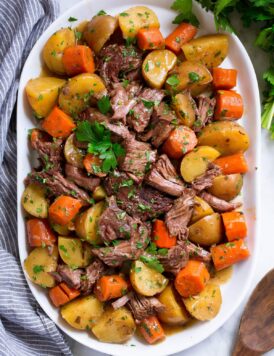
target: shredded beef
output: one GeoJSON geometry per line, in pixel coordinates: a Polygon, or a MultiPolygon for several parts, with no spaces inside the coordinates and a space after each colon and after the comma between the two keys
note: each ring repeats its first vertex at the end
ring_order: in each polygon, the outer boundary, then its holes
{"type": "Polygon", "coordinates": [[[189,258],[189,252],[187,248],[187,244],[183,241],[178,244],[177,245],[170,248],[167,255],[162,255],[158,254],[157,257],[160,262],[163,266],[166,272],[170,272],[176,275],[187,263],[189,258]]]}
{"type": "Polygon", "coordinates": [[[157,298],[153,297],[145,297],[140,295],[136,293],[135,293],[131,295],[130,300],[128,304],[128,306],[132,313],[136,322],[139,323],[145,318],[149,316],[155,315],[164,311],[165,307],[157,298]]]}
{"type": "Polygon", "coordinates": [[[82,200],[84,204],[85,204],[91,200],[87,192],[81,189],[74,183],[67,180],[61,173],[57,172],[53,175],[48,172],[44,171],[39,172],[31,171],[25,180],[26,185],[33,183],[41,186],[47,188],[49,196],[53,196],[68,195],[76,198],[82,200]]]}
{"type": "Polygon", "coordinates": [[[66,164],[65,167],[66,178],[67,178],[75,183],[79,186],[84,188],[87,190],[92,191],[97,187],[100,185],[100,178],[90,177],[85,173],[85,171],[80,168],[74,166],[70,164],[66,164]]]}
{"type": "Polygon", "coordinates": [[[128,117],[128,121],[129,125],[133,127],[135,131],[139,133],[143,132],[149,123],[153,110],[153,106],[158,106],[164,97],[164,92],[160,90],[156,89],[145,88],[139,96],[137,104],[132,108],[132,114],[128,117]]]}
{"type": "Polygon", "coordinates": [[[200,95],[196,98],[198,105],[195,110],[196,112],[196,119],[193,126],[193,129],[196,133],[201,131],[205,125],[211,121],[213,117],[215,105],[216,105],[216,99],[214,98],[210,99],[210,98],[204,95],[200,95]]]}
{"type": "Polygon", "coordinates": [[[204,261],[202,262],[209,263],[211,260],[211,253],[200,247],[194,244],[189,241],[186,241],[186,249],[190,257],[191,258],[197,260],[204,261]]]}
{"type": "Polygon", "coordinates": [[[182,195],[174,201],[173,207],[167,212],[165,218],[165,222],[169,232],[173,236],[179,236],[180,239],[183,239],[184,235],[186,235],[187,231],[187,225],[191,218],[194,204],[194,200],[195,192],[191,189],[185,188],[182,195]]]}
{"type": "Polygon", "coordinates": [[[85,268],[85,274],[82,276],[81,281],[81,292],[85,295],[90,294],[92,291],[93,287],[98,279],[103,275],[106,270],[106,266],[102,263],[100,259],[95,259],[89,266],[85,268]]]}
{"type": "Polygon", "coordinates": [[[220,167],[212,163],[210,163],[206,172],[201,176],[195,179],[192,183],[192,188],[196,191],[198,192],[208,188],[212,186],[214,178],[220,175],[221,174],[221,170],[220,167]]]}
{"type": "Polygon", "coordinates": [[[163,192],[173,196],[179,197],[183,193],[185,186],[183,182],[179,177],[174,167],[166,154],[162,154],[158,159],[151,169],[147,174],[145,178],[145,182],[155,188],[163,192]]]}
{"type": "Polygon", "coordinates": [[[127,304],[129,301],[131,297],[132,293],[132,292],[129,293],[121,297],[113,302],[112,301],[112,306],[115,310],[120,308],[127,304]]]}
{"type": "Polygon", "coordinates": [[[68,265],[58,265],[57,269],[57,273],[61,276],[62,280],[68,284],[71,288],[80,289],[81,285],[81,277],[83,273],[83,270],[79,269],[74,269],[76,270],[71,269],[68,265]]]}
{"type": "Polygon", "coordinates": [[[99,53],[98,70],[100,77],[102,77],[109,88],[112,82],[119,82],[119,77],[121,73],[128,73],[132,71],[140,68],[142,64],[142,53],[137,47],[133,46],[129,46],[127,47],[123,45],[112,44],[103,48],[99,53]]]}
{"type": "Polygon", "coordinates": [[[98,109],[91,107],[90,107],[86,109],[81,113],[79,115],[79,120],[84,121],[88,121],[91,123],[98,122],[102,123],[107,122],[109,121],[110,117],[109,115],[105,115],[101,113],[98,109]]]}
{"type": "Polygon", "coordinates": [[[201,192],[200,195],[200,197],[206,201],[215,211],[222,212],[226,212],[231,211],[241,206],[242,204],[238,202],[236,203],[228,202],[224,200],[218,198],[206,192],[201,192]]]}

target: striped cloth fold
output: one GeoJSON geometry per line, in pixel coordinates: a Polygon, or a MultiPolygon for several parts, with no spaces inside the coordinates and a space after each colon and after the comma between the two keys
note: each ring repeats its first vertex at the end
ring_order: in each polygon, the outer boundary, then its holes
{"type": "Polygon", "coordinates": [[[59,9],[57,0],[0,0],[0,34],[1,38],[0,51],[0,318],[0,356],[72,355],[68,344],[63,335],[56,326],[44,313],[37,304],[28,287],[19,262],[17,242],[16,193],[16,133],[15,112],[14,108],[20,75],[23,65],[31,49],[39,37],[53,20],[57,17],[59,9]]]}

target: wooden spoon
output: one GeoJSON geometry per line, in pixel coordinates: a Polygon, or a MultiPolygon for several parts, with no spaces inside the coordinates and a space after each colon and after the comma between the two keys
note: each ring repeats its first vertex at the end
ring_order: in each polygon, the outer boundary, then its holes
{"type": "Polygon", "coordinates": [[[233,356],[256,356],[269,351],[274,348],[274,269],[271,269],[258,284],[252,294],[245,308],[240,324],[237,340],[233,352],[233,356]]]}

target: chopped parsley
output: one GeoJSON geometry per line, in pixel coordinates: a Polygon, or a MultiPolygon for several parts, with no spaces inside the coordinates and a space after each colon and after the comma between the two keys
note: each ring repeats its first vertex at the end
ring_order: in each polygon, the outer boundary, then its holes
{"type": "Polygon", "coordinates": [[[109,96],[103,96],[100,100],[99,98],[97,105],[100,112],[105,115],[106,114],[110,111],[111,107],[110,100],[109,96]]]}
{"type": "Polygon", "coordinates": [[[69,22],[73,22],[78,21],[78,19],[74,17],[69,17],[68,20],[69,22]]]}
{"type": "Polygon", "coordinates": [[[100,10],[96,15],[96,16],[100,16],[108,14],[103,10],[100,10]]]}
{"type": "Polygon", "coordinates": [[[166,81],[166,83],[172,86],[179,86],[177,85],[181,82],[180,81],[177,74],[174,74],[170,76],[166,81]]]}
{"type": "Polygon", "coordinates": [[[33,268],[33,272],[36,274],[44,271],[44,266],[40,265],[35,265],[33,268]]]}
{"type": "Polygon", "coordinates": [[[145,107],[149,109],[153,108],[154,104],[155,104],[154,101],[147,100],[145,99],[141,99],[145,107]]]}
{"type": "Polygon", "coordinates": [[[155,256],[150,257],[142,255],[140,256],[140,260],[148,266],[148,267],[153,269],[160,273],[164,272],[164,269],[162,265],[159,261],[155,256]]]}
{"type": "Polygon", "coordinates": [[[189,80],[190,78],[191,83],[194,83],[200,80],[200,78],[199,74],[198,74],[195,72],[189,72],[188,74],[189,80]]]}

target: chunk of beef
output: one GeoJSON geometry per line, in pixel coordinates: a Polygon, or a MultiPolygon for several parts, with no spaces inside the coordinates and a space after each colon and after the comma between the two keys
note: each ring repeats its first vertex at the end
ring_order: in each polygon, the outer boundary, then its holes
{"type": "Polygon", "coordinates": [[[196,132],[200,132],[204,126],[212,120],[216,103],[216,99],[214,98],[210,99],[210,98],[204,95],[200,95],[196,98],[197,100],[198,106],[197,106],[195,111],[196,115],[196,119],[193,126],[193,130],[196,132]]]}
{"type": "Polygon", "coordinates": [[[128,85],[126,88],[120,83],[114,83],[113,85],[113,89],[110,93],[111,99],[111,105],[114,112],[113,117],[112,115],[112,120],[122,120],[124,124],[125,122],[126,124],[126,117],[129,111],[133,108],[136,103],[136,99],[135,96],[138,92],[140,89],[140,85],[136,84],[136,83],[128,85]]]}
{"type": "Polygon", "coordinates": [[[160,262],[163,266],[166,272],[170,272],[176,275],[187,263],[189,259],[189,251],[188,251],[186,243],[182,241],[178,244],[170,248],[167,255],[162,255],[158,254],[157,257],[160,262]]]}
{"type": "Polygon", "coordinates": [[[130,126],[132,126],[135,131],[139,133],[143,132],[149,123],[153,111],[153,107],[159,105],[165,95],[163,91],[156,89],[145,88],[139,96],[137,104],[132,108],[132,114],[128,118],[128,122],[130,126]]]}
{"type": "Polygon", "coordinates": [[[194,199],[195,193],[193,189],[186,188],[183,193],[179,198],[175,200],[172,208],[166,213],[165,220],[166,225],[170,234],[174,236],[178,236],[181,240],[187,232],[186,228],[191,218],[194,204],[194,199]]]}
{"type": "Polygon", "coordinates": [[[123,45],[112,44],[103,48],[99,53],[98,70],[100,77],[102,77],[108,87],[114,82],[119,82],[119,75],[122,73],[128,73],[132,71],[140,68],[142,64],[142,53],[137,47],[133,46],[129,46],[127,47],[123,45]]]}
{"type": "Polygon", "coordinates": [[[211,253],[204,249],[194,244],[189,241],[186,241],[186,249],[190,257],[191,258],[197,260],[204,261],[202,262],[209,263],[211,260],[211,253]]]}
{"type": "Polygon", "coordinates": [[[57,273],[61,276],[62,280],[68,284],[71,288],[80,289],[81,285],[81,277],[83,273],[84,272],[80,269],[74,269],[76,270],[71,269],[68,265],[58,265],[57,269],[57,273]]]}
{"type": "Polygon", "coordinates": [[[103,275],[106,270],[106,266],[102,263],[100,259],[96,258],[88,267],[85,268],[85,272],[81,279],[81,292],[85,295],[90,294],[92,291],[93,287],[98,279],[103,275]]]}
{"type": "Polygon", "coordinates": [[[80,168],[74,166],[70,164],[66,164],[65,166],[65,170],[66,178],[67,178],[75,183],[79,186],[84,188],[87,190],[92,191],[97,187],[100,185],[100,178],[90,177],[85,173],[85,171],[80,168]]]}
{"type": "Polygon", "coordinates": [[[192,183],[192,188],[196,191],[198,192],[208,188],[212,186],[214,178],[220,175],[221,174],[221,170],[220,167],[212,163],[210,163],[207,170],[203,175],[196,178],[192,183]]]}
{"type": "Polygon", "coordinates": [[[231,211],[241,206],[242,204],[239,202],[236,203],[228,202],[224,200],[218,198],[204,191],[200,193],[200,197],[206,201],[215,211],[220,212],[226,212],[231,211]]]}
{"type": "Polygon", "coordinates": [[[49,135],[42,131],[37,129],[32,132],[31,139],[31,145],[34,150],[36,150],[42,163],[44,169],[49,172],[61,171],[61,166],[63,159],[63,143],[62,139],[56,139],[54,142],[49,135]]]}
{"type": "Polygon", "coordinates": [[[129,216],[126,212],[122,210],[117,206],[115,196],[111,196],[108,200],[108,206],[100,217],[98,223],[98,230],[101,237],[104,242],[109,242],[113,240],[117,240],[119,238],[125,239],[129,239],[131,234],[132,226],[134,219],[129,216]]]}
{"type": "Polygon", "coordinates": [[[111,303],[114,310],[118,309],[122,307],[128,303],[131,297],[132,293],[132,292],[129,293],[123,296],[111,303]]]}
{"type": "Polygon", "coordinates": [[[105,115],[101,113],[98,109],[91,107],[90,107],[86,109],[81,113],[79,115],[79,120],[84,121],[88,121],[91,123],[98,122],[102,123],[107,122],[109,121],[110,117],[109,115],[105,115]]]}
{"type": "Polygon", "coordinates": [[[145,182],[155,188],[163,192],[173,196],[179,197],[183,192],[185,188],[183,181],[179,178],[177,173],[174,167],[166,154],[162,154],[158,159],[151,169],[147,174],[145,178],[145,182]]]}
{"type": "Polygon", "coordinates": [[[151,139],[152,145],[158,148],[168,137],[171,132],[174,128],[174,123],[178,122],[175,114],[166,103],[163,102],[159,105],[154,108],[150,124],[149,125],[149,130],[145,133],[138,137],[143,141],[147,141],[151,139]]]}
{"type": "Polygon", "coordinates": [[[155,315],[164,311],[165,307],[157,298],[153,297],[145,297],[140,295],[136,293],[133,293],[130,298],[130,300],[128,304],[128,306],[132,313],[136,322],[136,323],[140,323],[143,319],[153,315],[155,315]]]}
{"type": "Polygon", "coordinates": [[[68,195],[76,198],[82,200],[84,204],[88,203],[90,200],[88,193],[81,189],[74,183],[67,180],[61,173],[57,172],[53,175],[49,174],[49,172],[43,171],[40,172],[32,171],[25,180],[26,185],[33,183],[41,186],[47,188],[49,196],[56,197],[62,195],[68,195]]]}

